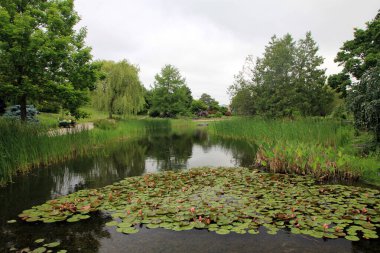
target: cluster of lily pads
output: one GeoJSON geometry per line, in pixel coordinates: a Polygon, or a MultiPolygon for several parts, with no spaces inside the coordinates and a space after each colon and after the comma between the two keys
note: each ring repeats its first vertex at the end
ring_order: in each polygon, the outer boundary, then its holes
{"type": "MultiPolygon", "coordinates": [[[[38,239],[34,241],[38,246],[34,249],[26,248],[19,250],[15,248],[11,248],[10,251],[11,252],[15,251],[19,252],[23,252],[28,253],[28,252],[33,253],[53,253],[54,251],[54,248],[58,247],[60,244],[60,242],[43,243],[45,242],[45,239],[38,239]]],[[[54,252],[58,253],[67,253],[67,250],[61,249],[62,250],[57,250],[54,252]]]]}
{"type": "Polygon", "coordinates": [[[147,228],[163,228],[178,231],[197,229],[206,229],[221,234],[227,234],[231,232],[257,234],[261,226],[265,227],[268,234],[276,234],[279,229],[286,229],[295,234],[302,234],[320,238],[335,238],[342,237],[356,242],[361,237],[366,239],[379,238],[376,231],[380,224],[380,192],[375,189],[338,185],[317,185],[311,177],[279,174],[271,174],[245,168],[199,168],[180,172],[167,172],[127,178],[112,185],[97,189],[82,190],[75,193],[52,200],[24,211],[18,216],[28,222],[41,222],[48,223],[61,221],[74,222],[90,218],[91,212],[102,211],[109,212],[114,219],[106,226],[115,226],[117,231],[127,234],[138,233],[138,225],[144,224],[147,228]]]}

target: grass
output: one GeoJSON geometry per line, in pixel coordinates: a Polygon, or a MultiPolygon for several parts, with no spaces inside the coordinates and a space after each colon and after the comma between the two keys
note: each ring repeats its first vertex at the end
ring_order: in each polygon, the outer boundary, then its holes
{"type": "Polygon", "coordinates": [[[309,118],[292,121],[290,120],[269,120],[258,118],[236,118],[231,120],[214,122],[210,123],[210,132],[215,135],[226,138],[237,139],[246,141],[255,142],[259,147],[256,157],[257,165],[265,167],[274,172],[305,174],[310,174],[321,180],[355,180],[359,179],[373,184],[380,185],[380,181],[377,170],[380,163],[378,157],[365,157],[360,155],[357,148],[355,148],[355,131],[352,125],[331,119],[309,118]]]}
{"type": "Polygon", "coordinates": [[[94,130],[77,132],[58,136],[52,136],[48,135],[49,126],[45,124],[34,124],[32,123],[24,124],[18,121],[11,121],[0,118],[0,185],[4,185],[8,182],[12,181],[12,177],[17,173],[26,173],[34,167],[51,163],[67,159],[79,155],[91,152],[97,152],[97,148],[113,141],[125,138],[130,138],[145,135],[148,131],[152,131],[156,132],[162,129],[170,128],[170,122],[167,120],[141,120],[131,119],[119,121],[112,130],[108,129],[95,128],[94,130]]]}
{"type": "MultiPolygon", "coordinates": [[[[41,124],[45,125],[51,128],[53,128],[58,127],[58,123],[60,118],[64,117],[59,113],[47,113],[41,112],[37,117],[41,124]]],[[[105,119],[109,116],[106,112],[99,111],[92,108],[92,107],[87,106],[82,108],[81,109],[81,110],[89,114],[89,117],[87,118],[82,119],[78,120],[78,123],[93,122],[98,120],[105,119]]]]}

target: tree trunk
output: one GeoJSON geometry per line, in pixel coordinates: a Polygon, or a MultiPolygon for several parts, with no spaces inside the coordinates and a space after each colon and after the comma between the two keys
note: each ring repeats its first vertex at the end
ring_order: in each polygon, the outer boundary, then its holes
{"type": "Polygon", "coordinates": [[[113,108],[113,104],[115,100],[113,97],[112,97],[109,102],[109,109],[108,107],[109,113],[109,119],[112,119],[113,108]]]}
{"type": "Polygon", "coordinates": [[[25,94],[21,96],[20,101],[20,105],[21,109],[20,107],[21,115],[21,121],[25,122],[27,118],[27,107],[26,109],[27,103],[27,98],[26,94],[25,94]]]}

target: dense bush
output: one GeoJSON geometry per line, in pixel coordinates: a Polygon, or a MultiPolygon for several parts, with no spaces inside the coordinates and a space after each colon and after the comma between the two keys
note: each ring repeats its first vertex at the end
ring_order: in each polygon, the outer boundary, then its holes
{"type": "MultiPolygon", "coordinates": [[[[3,116],[8,118],[21,119],[21,106],[19,105],[14,105],[7,108],[6,111],[3,116]]],[[[35,117],[40,112],[32,105],[27,105],[27,121],[35,122],[39,122],[38,121],[35,117]]]]}
{"type": "Polygon", "coordinates": [[[101,119],[99,120],[98,120],[94,122],[94,126],[100,129],[104,130],[108,130],[115,129],[117,126],[115,121],[113,120],[101,119]]]}

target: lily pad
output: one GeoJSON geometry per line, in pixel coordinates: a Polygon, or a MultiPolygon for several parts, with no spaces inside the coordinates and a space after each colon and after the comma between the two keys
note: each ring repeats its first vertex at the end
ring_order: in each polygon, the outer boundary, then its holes
{"type": "Polygon", "coordinates": [[[33,242],[37,243],[41,243],[45,241],[45,239],[44,239],[40,238],[42,239],[38,239],[33,242]]]}
{"type": "Polygon", "coordinates": [[[48,250],[44,247],[40,247],[35,249],[31,252],[34,253],[43,253],[47,251],[48,250]]]}
{"type": "Polygon", "coordinates": [[[149,228],[162,228],[180,231],[194,229],[206,229],[221,234],[227,234],[231,232],[257,234],[260,227],[264,226],[269,234],[276,234],[279,229],[289,228],[291,233],[307,235],[317,238],[345,238],[350,240],[362,237],[367,239],[378,238],[376,228],[380,226],[380,192],[375,189],[336,185],[323,185],[315,184],[313,179],[306,176],[271,174],[244,168],[199,168],[178,172],[166,172],[127,178],[112,185],[97,189],[82,190],[47,202],[24,211],[18,216],[23,220],[29,222],[79,222],[90,217],[93,212],[100,210],[111,213],[113,221],[107,222],[106,226],[117,226],[116,231],[128,234],[136,233],[135,225],[143,225],[149,228]]]}

